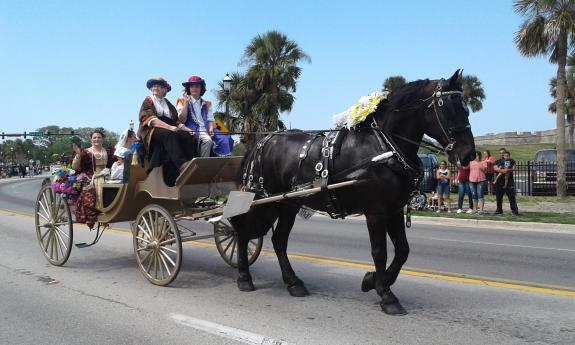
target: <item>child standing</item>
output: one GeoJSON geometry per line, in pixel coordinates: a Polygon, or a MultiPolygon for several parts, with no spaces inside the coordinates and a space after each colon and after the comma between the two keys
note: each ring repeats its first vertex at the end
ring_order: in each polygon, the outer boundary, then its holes
{"type": "Polygon", "coordinates": [[[447,161],[442,160],[436,173],[436,177],[438,182],[437,187],[438,201],[439,209],[435,212],[439,213],[443,204],[444,199],[447,203],[447,212],[449,213],[451,212],[450,189],[451,172],[447,167],[447,161]]]}

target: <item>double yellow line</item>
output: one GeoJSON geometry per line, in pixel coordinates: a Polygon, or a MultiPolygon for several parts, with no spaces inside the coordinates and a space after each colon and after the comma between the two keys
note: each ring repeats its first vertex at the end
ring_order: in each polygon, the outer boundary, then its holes
{"type": "MultiPolygon", "coordinates": [[[[538,284],[538,283],[516,280],[501,279],[490,277],[424,269],[406,267],[401,270],[401,274],[412,276],[469,284],[500,288],[544,294],[571,297],[575,297],[575,287],[556,285],[538,284]]],[[[300,253],[290,252],[289,255],[290,259],[331,265],[369,270],[374,270],[374,265],[368,262],[300,253]]],[[[193,241],[184,243],[193,246],[215,248],[215,244],[210,242],[202,241],[193,241]]],[[[7,214],[15,214],[28,217],[34,217],[29,213],[4,209],[0,209],[0,212],[7,214]]],[[[109,229],[108,231],[119,234],[127,235],[131,232],[122,229],[109,229]]],[[[271,256],[275,256],[274,251],[267,249],[262,249],[261,255],[271,256]]]]}

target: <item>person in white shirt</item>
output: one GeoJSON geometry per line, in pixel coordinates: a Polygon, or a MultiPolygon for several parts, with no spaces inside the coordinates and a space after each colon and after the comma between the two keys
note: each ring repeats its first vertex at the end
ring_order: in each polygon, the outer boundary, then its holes
{"type": "Polygon", "coordinates": [[[114,155],[116,159],[111,168],[111,172],[110,181],[112,183],[123,183],[125,158],[124,156],[127,150],[125,147],[120,147],[115,150],[114,155]]]}
{"type": "Polygon", "coordinates": [[[215,120],[213,114],[211,102],[205,101],[202,97],[206,91],[206,83],[200,76],[191,76],[186,82],[182,83],[185,89],[182,97],[177,100],[176,105],[179,120],[188,128],[194,131],[197,139],[199,138],[200,149],[198,150],[202,157],[210,157],[213,144],[212,138],[214,135],[215,120]]]}

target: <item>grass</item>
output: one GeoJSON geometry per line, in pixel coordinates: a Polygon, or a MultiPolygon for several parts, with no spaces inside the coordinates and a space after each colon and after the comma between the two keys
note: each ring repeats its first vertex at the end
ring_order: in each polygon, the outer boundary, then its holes
{"type": "MultiPolygon", "coordinates": [[[[511,158],[518,162],[523,161],[528,161],[533,160],[535,154],[538,150],[545,149],[551,149],[555,148],[555,144],[524,144],[522,145],[480,145],[476,146],[476,150],[483,152],[487,149],[489,149],[492,155],[497,159],[499,159],[499,149],[502,147],[506,148],[511,154],[511,158]]],[[[447,157],[443,155],[438,155],[438,160],[447,160],[447,157]]],[[[423,153],[426,150],[422,150],[423,153]]]]}
{"type": "MultiPolygon", "coordinates": [[[[417,216],[438,217],[443,217],[465,219],[524,222],[536,222],[545,223],[568,224],[575,225],[575,196],[571,196],[564,199],[560,199],[556,197],[544,196],[515,196],[520,210],[520,216],[514,216],[509,213],[508,202],[506,197],[504,197],[504,209],[507,211],[502,215],[494,215],[492,212],[479,215],[461,213],[463,214],[451,213],[442,212],[438,214],[434,212],[426,211],[412,211],[412,214],[417,216]]],[[[486,195],[485,200],[486,204],[494,205],[496,201],[494,195],[486,195]]],[[[455,193],[455,198],[451,200],[456,200],[457,196],[455,193]]],[[[464,204],[467,205],[467,197],[464,204]]]]}

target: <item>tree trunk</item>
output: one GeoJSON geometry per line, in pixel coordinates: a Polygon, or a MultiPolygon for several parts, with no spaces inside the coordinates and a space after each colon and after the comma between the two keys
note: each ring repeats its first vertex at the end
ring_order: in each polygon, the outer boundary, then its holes
{"type": "Polygon", "coordinates": [[[565,103],[567,87],[566,82],[566,74],[565,70],[567,54],[567,33],[562,29],[558,41],[558,62],[557,77],[556,100],[556,138],[557,160],[557,197],[562,199],[567,197],[565,154],[565,125],[566,105],[565,103]]]}

